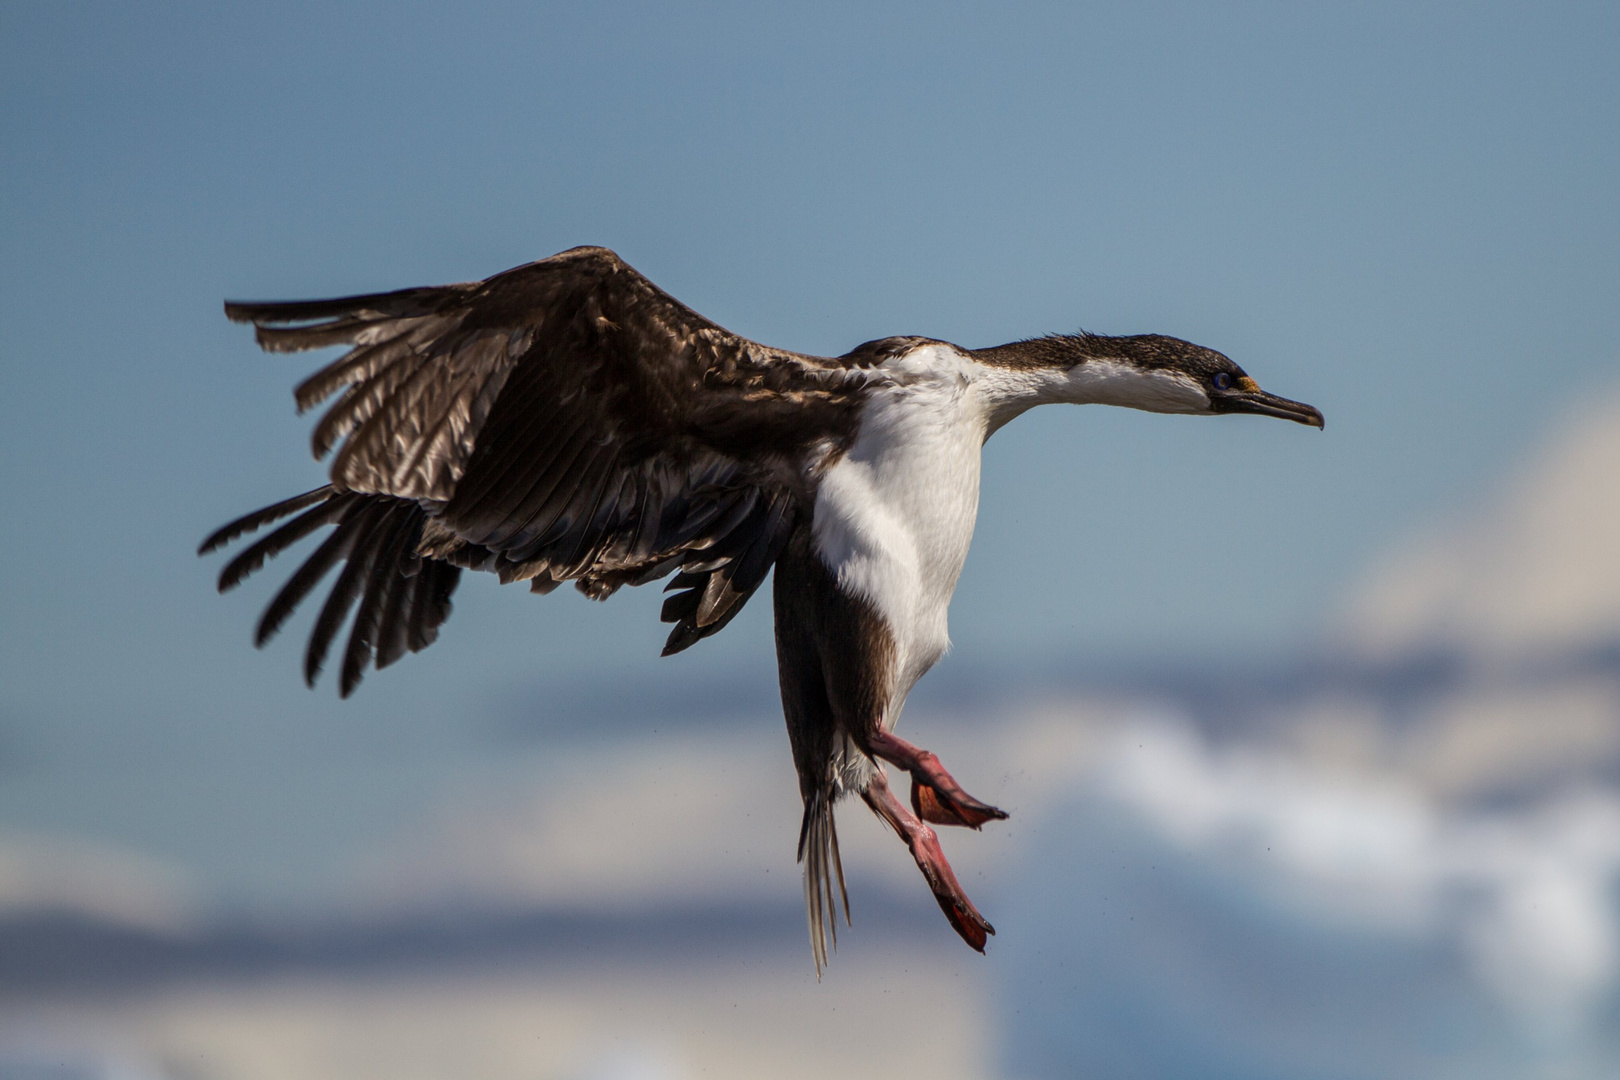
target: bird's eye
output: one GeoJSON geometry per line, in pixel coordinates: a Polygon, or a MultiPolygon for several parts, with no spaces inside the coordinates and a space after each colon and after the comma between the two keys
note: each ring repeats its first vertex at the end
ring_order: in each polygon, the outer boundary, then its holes
{"type": "Polygon", "coordinates": [[[1215,375],[1213,379],[1213,385],[1218,390],[1224,391],[1229,389],[1232,381],[1230,375],[1224,372],[1220,372],[1215,375]]]}

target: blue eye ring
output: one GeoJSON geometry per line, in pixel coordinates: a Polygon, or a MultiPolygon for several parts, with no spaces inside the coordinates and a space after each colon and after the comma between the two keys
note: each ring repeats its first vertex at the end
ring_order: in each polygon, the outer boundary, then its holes
{"type": "Polygon", "coordinates": [[[1220,372],[1215,375],[1213,379],[1213,385],[1218,390],[1224,391],[1230,389],[1232,382],[1230,375],[1225,372],[1220,372]]]}

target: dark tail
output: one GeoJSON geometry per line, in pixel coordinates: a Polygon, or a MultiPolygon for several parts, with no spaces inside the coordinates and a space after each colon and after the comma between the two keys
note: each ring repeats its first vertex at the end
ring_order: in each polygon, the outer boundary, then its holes
{"type": "Polygon", "coordinates": [[[837,907],[832,890],[835,876],[846,923],[851,922],[846,886],[840,858],[833,808],[833,791],[823,786],[806,798],[797,858],[803,864],[809,932],[818,978],[828,962],[828,941],[836,949],[836,929],[837,907]]]}
{"type": "Polygon", "coordinates": [[[380,669],[431,644],[451,610],[450,598],[459,580],[460,568],[447,562],[421,557],[417,551],[427,516],[417,503],[388,496],[336,491],[328,485],[251,513],[222,527],[203,541],[198,554],[207,554],[283,518],[292,518],[236,555],[220,572],[219,591],[227,592],[283,551],[325,526],[336,526],[287,581],[266,608],[256,628],[255,644],[263,647],[336,564],[344,565],[316,620],[305,652],[305,681],[313,687],[335,637],[358,600],[358,607],[343,655],[339,688],[345,698],[354,690],[371,662],[380,669]]]}

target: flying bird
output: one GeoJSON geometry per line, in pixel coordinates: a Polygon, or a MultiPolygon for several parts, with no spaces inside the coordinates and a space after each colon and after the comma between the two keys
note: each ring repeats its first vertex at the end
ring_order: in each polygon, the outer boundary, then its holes
{"type": "Polygon", "coordinates": [[[771,573],[782,705],[804,807],[799,843],[813,956],[819,973],[836,938],[837,899],[850,919],[833,813],[838,799],[854,793],[904,840],[951,927],[979,952],[994,931],[957,882],[932,825],[978,828],[1008,815],[968,794],[936,756],[894,733],[906,695],[947,649],[947,611],[976,523],[982,443],[1025,410],[1046,403],[1104,404],[1191,415],[1251,413],[1323,427],[1318,409],[1266,393],[1226,355],[1169,336],[1050,335],[977,350],[914,335],[870,341],[837,358],[765,347],[724,329],[681,304],[604,247],[580,247],[474,282],[317,301],[225,304],[229,319],[255,324],[258,344],[273,353],[347,344],[350,350],[296,387],[301,412],[334,398],[312,431],[316,460],[331,454],[328,483],[225,524],[200,546],[204,554],[281,521],[228,562],[218,582],[224,592],[318,529],[331,529],[275,595],[257,624],[256,643],[263,646],[332,569],[342,566],[313,625],[302,667],[312,686],[343,624],[354,614],[340,657],[339,693],[348,696],[371,664],[380,669],[434,642],[463,569],[489,571],[544,595],[566,581],[594,599],[672,575],[661,619],[673,625],[663,654],[677,653],[724,628],[771,573]],[[910,774],[909,801],[891,790],[885,764],[910,774]]]}

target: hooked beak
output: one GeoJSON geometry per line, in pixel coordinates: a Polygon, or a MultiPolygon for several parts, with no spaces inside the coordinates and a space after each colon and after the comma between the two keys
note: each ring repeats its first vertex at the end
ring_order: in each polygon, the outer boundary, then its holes
{"type": "Polygon", "coordinates": [[[1323,414],[1313,406],[1284,398],[1262,391],[1252,379],[1245,378],[1228,390],[1215,392],[1210,395],[1212,411],[1219,413],[1249,413],[1281,418],[1322,429],[1326,426],[1323,414]]]}

